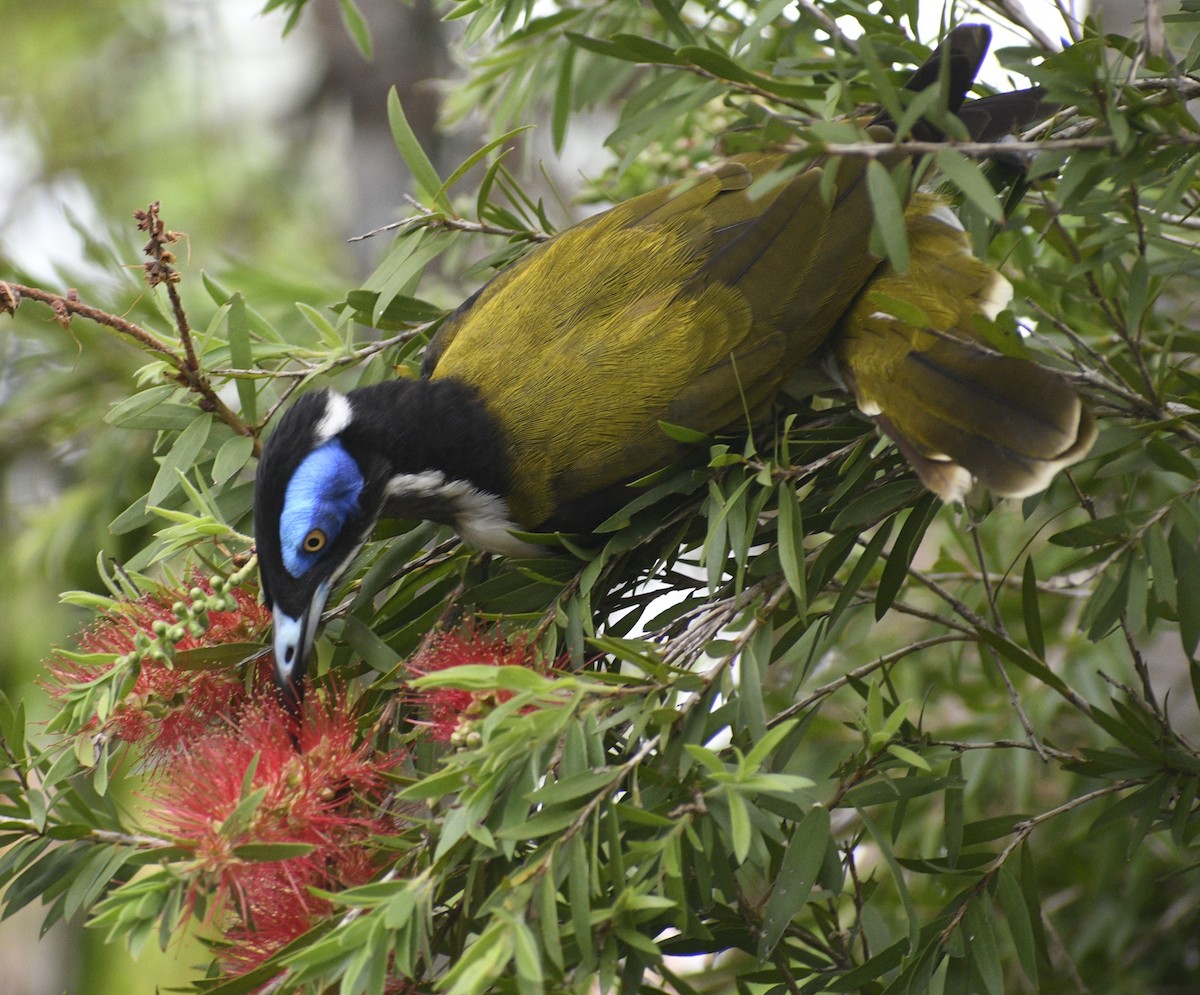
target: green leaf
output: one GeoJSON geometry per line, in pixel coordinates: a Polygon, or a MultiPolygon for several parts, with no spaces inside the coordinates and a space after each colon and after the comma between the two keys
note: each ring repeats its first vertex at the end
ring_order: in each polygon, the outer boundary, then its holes
{"type": "Polygon", "coordinates": [[[180,474],[187,476],[193,468],[208,438],[212,425],[212,416],[205,413],[194,417],[190,424],[182,431],[167,454],[160,460],[160,467],[146,499],[148,505],[158,505],[180,485],[180,474]]]}
{"type": "Polygon", "coordinates": [[[914,768],[928,773],[932,770],[928,762],[921,755],[910,749],[896,744],[888,744],[887,752],[902,762],[914,768]]]}
{"type": "Polygon", "coordinates": [[[988,995],[1005,995],[1004,979],[995,934],[992,927],[992,917],[989,909],[985,909],[983,899],[975,899],[970,902],[965,919],[965,926],[968,932],[967,947],[971,960],[988,995]]]}
{"type": "MultiPolygon", "coordinates": [[[[249,335],[249,325],[245,300],[242,294],[238,293],[229,298],[229,309],[226,318],[231,365],[237,369],[252,369],[254,364],[249,335]]],[[[254,381],[246,378],[236,378],[235,382],[239,400],[241,416],[246,423],[253,424],[258,421],[257,394],[254,381]]]]}
{"type": "Polygon", "coordinates": [[[514,941],[510,924],[495,920],[485,931],[465,948],[457,960],[441,978],[439,984],[449,995],[479,995],[491,989],[513,956],[514,950],[514,941]]]}
{"type": "Polygon", "coordinates": [[[164,385],[149,388],[138,392],[113,406],[103,418],[106,423],[130,429],[179,430],[186,428],[196,417],[195,407],[170,400],[178,393],[178,388],[164,385]]]}
{"type": "Polygon", "coordinates": [[[524,126],[509,130],[490,141],[470,155],[454,170],[437,191],[435,195],[435,200],[441,199],[447,193],[476,165],[485,160],[490,153],[526,131],[530,130],[532,126],[524,126]]]}
{"type": "Polygon", "coordinates": [[[997,875],[997,895],[1004,911],[1010,935],[1017,953],[1018,960],[1033,990],[1038,990],[1038,962],[1036,941],[1029,908],[1016,875],[1007,865],[1001,865],[997,875]]]}
{"type": "Polygon", "coordinates": [[[736,790],[730,790],[724,794],[728,805],[730,821],[730,833],[734,859],[739,864],[744,863],[748,857],[752,841],[751,822],[747,802],[736,790]]]}
{"type": "Polygon", "coordinates": [[[175,651],[172,667],[178,670],[211,670],[224,669],[245,662],[256,655],[265,652],[264,646],[258,643],[244,642],[232,642],[175,651]]]}
{"type": "Polygon", "coordinates": [[[343,19],[348,32],[363,56],[369,60],[373,57],[372,41],[368,24],[353,0],[339,0],[343,19]]]}
{"type": "Polygon", "coordinates": [[[557,153],[561,153],[567,132],[572,108],[572,85],[576,48],[572,46],[564,49],[562,54],[556,81],[554,102],[552,107],[551,126],[552,145],[557,153]]]}
{"type": "Polygon", "coordinates": [[[908,512],[903,525],[885,561],[875,599],[875,617],[879,621],[892,605],[908,577],[908,571],[926,532],[941,508],[941,503],[933,494],[927,494],[908,512]]]}
{"type": "Polygon", "coordinates": [[[684,46],[677,51],[677,56],[704,70],[722,79],[740,83],[755,83],[755,76],[724,53],[713,49],[696,46],[684,46]]]}
{"type": "Polygon", "coordinates": [[[790,483],[786,481],[777,489],[778,499],[778,546],[781,566],[786,580],[796,599],[796,614],[803,618],[807,612],[807,593],[804,556],[804,532],[799,501],[790,483]]]}
{"type": "Polygon", "coordinates": [[[678,40],[686,45],[691,43],[694,38],[693,34],[682,19],[678,7],[670,0],[652,0],[655,8],[667,28],[678,40]]]}
{"type": "Polygon", "coordinates": [[[246,435],[235,435],[221,445],[214,460],[212,471],[212,478],[214,485],[224,484],[247,465],[253,456],[254,440],[246,435]]]}
{"type": "Polygon", "coordinates": [[[1026,637],[1035,656],[1045,658],[1045,642],[1040,610],[1040,596],[1037,585],[1037,579],[1032,556],[1027,556],[1023,572],[1022,589],[1022,602],[1026,637]]]}
{"type": "Polygon", "coordinates": [[[598,791],[612,783],[616,776],[612,771],[603,770],[599,771],[588,771],[548,783],[526,796],[527,800],[533,804],[547,806],[560,804],[580,797],[593,795],[598,791]]]}
{"type": "Polygon", "coordinates": [[[578,834],[571,839],[567,850],[568,872],[567,877],[570,912],[575,941],[580,953],[581,968],[585,969],[595,961],[595,953],[591,925],[590,877],[588,858],[582,835],[578,834]]]}
{"type": "Polygon", "coordinates": [[[547,694],[556,687],[566,685],[566,681],[556,682],[525,667],[509,665],[498,667],[481,664],[466,664],[452,667],[420,677],[410,682],[410,686],[420,690],[438,687],[448,687],[476,691],[498,690],[525,691],[541,694],[547,694]]]}
{"type": "Polygon", "coordinates": [[[306,856],[315,850],[314,845],[303,843],[274,842],[276,843],[249,843],[236,846],[232,849],[233,854],[237,859],[258,862],[270,862],[286,860],[298,857],[306,856]]]}
{"type": "Polygon", "coordinates": [[[1004,221],[1000,203],[992,186],[977,165],[970,162],[960,152],[947,148],[936,153],[936,163],[941,172],[954,183],[970,203],[976,207],[990,220],[996,223],[1004,221]]]}
{"type": "Polygon", "coordinates": [[[1180,638],[1184,652],[1191,658],[1195,656],[1197,647],[1200,642],[1200,558],[1193,543],[1184,538],[1180,528],[1172,528],[1168,540],[1173,566],[1178,610],[1180,638]]]}
{"type": "Polygon", "coordinates": [[[774,950],[791,920],[807,902],[831,842],[830,815],[825,807],[817,806],[809,810],[794,829],[786,847],[782,863],[767,900],[763,916],[763,929],[758,941],[757,955],[760,961],[765,961],[774,950]]]}
{"type": "Polygon", "coordinates": [[[873,210],[875,231],[879,234],[886,257],[898,273],[907,273],[909,266],[909,253],[903,206],[892,176],[880,161],[872,159],[867,165],[867,186],[873,210]]]}
{"type": "Polygon", "coordinates": [[[452,206],[444,192],[435,196],[443,187],[436,170],[423,149],[404,113],[396,87],[392,87],[389,91],[387,102],[388,117],[395,143],[411,172],[420,195],[431,200],[435,208],[452,214],[452,206]]]}
{"type": "Polygon", "coordinates": [[[983,641],[999,651],[1001,655],[1044,684],[1068,699],[1073,696],[1067,684],[1042,661],[1015,643],[996,632],[983,627],[977,627],[976,631],[983,641]]]}

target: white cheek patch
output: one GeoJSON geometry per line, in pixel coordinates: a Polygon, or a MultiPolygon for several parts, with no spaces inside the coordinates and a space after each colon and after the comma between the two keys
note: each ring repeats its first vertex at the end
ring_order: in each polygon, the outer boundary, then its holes
{"type": "Polygon", "coordinates": [[[519,527],[512,519],[507,504],[501,497],[481,490],[465,480],[449,479],[439,470],[427,470],[419,473],[395,475],[388,483],[386,493],[389,498],[435,499],[445,503],[455,529],[468,545],[491,552],[514,556],[539,556],[545,553],[544,549],[516,538],[510,531],[519,527]]]}
{"type": "Polygon", "coordinates": [[[358,511],[358,499],[363,487],[363,477],[357,463],[335,439],[315,449],[298,466],[287,486],[280,522],[280,539],[284,566],[293,577],[301,577],[321,558],[340,533],[350,517],[358,511]],[[314,529],[319,529],[326,535],[324,549],[315,553],[303,549],[305,537],[314,529]]]}

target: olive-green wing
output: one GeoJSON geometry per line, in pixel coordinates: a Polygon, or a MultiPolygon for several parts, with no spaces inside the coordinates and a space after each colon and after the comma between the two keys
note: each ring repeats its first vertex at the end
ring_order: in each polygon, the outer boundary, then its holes
{"type": "Polygon", "coordinates": [[[877,262],[867,252],[871,218],[858,163],[841,163],[832,200],[822,190],[822,164],[800,169],[781,183],[754,182],[789,166],[783,156],[737,158],[687,184],[638,197],[556,237],[507,270],[450,319],[433,344],[433,376],[452,376],[474,384],[507,432],[521,484],[510,503],[523,524],[539,524],[560,504],[641,474],[673,457],[677,446],[658,428],[661,419],[711,432],[760,414],[782,381],[819,347],[877,262]]]}

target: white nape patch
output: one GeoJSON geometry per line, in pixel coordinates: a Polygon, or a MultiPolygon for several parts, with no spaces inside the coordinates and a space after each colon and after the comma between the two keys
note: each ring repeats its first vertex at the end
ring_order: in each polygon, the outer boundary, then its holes
{"type": "Polygon", "coordinates": [[[859,399],[858,404],[859,409],[862,414],[868,417],[876,417],[882,413],[882,408],[877,402],[867,399],[859,399]]]}
{"type": "Polygon", "coordinates": [[[352,407],[345,395],[330,389],[326,395],[326,411],[316,426],[315,447],[324,444],[342,433],[349,424],[352,418],[352,407]]]}
{"type": "Polygon", "coordinates": [[[878,310],[873,312],[868,316],[868,320],[897,321],[900,320],[895,316],[885,311],[878,310]]]}
{"type": "Polygon", "coordinates": [[[955,213],[948,204],[938,202],[929,212],[927,216],[954,230],[961,232],[965,230],[960,218],[955,213]]]}
{"type": "Polygon", "coordinates": [[[501,497],[480,490],[466,480],[448,480],[440,470],[428,470],[419,473],[396,475],[388,482],[385,492],[388,498],[432,498],[444,501],[449,507],[454,527],[465,542],[478,549],[510,556],[540,556],[546,554],[543,548],[521,541],[510,532],[518,527],[511,517],[506,503],[501,497]]]}

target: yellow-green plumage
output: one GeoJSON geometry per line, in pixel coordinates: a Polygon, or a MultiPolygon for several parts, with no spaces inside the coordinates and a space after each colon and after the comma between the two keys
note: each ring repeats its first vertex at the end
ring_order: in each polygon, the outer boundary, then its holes
{"type": "Polygon", "coordinates": [[[1024,496],[1045,489],[1054,473],[1085,455],[1095,439],[1095,424],[1073,390],[1060,376],[1027,359],[1000,355],[987,347],[976,328],[977,317],[992,318],[1012,297],[1009,283],[971,254],[968,238],[946,208],[934,198],[918,194],[906,212],[911,262],[905,275],[886,265],[872,280],[835,335],[838,364],[859,405],[899,447],[926,485],[945,500],[961,499],[974,477],[1002,496],[1024,496]]]}
{"type": "Polygon", "coordinates": [[[560,505],[655,468],[673,457],[678,446],[659,429],[660,420],[710,432],[760,416],[786,377],[815,354],[879,261],[868,252],[871,218],[862,162],[845,160],[838,166],[833,198],[827,200],[820,187],[825,164],[812,165],[757,198],[754,180],[789,165],[783,154],[740,156],[689,183],[637,197],[555,237],[496,278],[468,308],[450,318],[430,347],[434,377],[453,377],[474,385],[508,434],[517,484],[508,504],[523,525],[540,524],[560,505]]]}
{"type": "MultiPolygon", "coordinates": [[[[1087,453],[1095,427],[1066,381],[1028,361],[997,356],[984,347],[974,330],[974,316],[994,313],[1000,278],[970,254],[965,234],[939,216],[947,208],[923,194],[913,198],[906,214],[912,268],[899,275],[870,252],[872,212],[864,158],[822,159],[763,153],[740,156],[690,180],[627,201],[558,235],[503,272],[445,322],[428,348],[423,371],[434,379],[452,378],[470,385],[505,439],[511,479],[506,505],[520,526],[590,524],[616,486],[668,463],[681,448],[659,428],[663,421],[709,433],[754,422],[764,414],[779,387],[799,366],[823,357],[831,343],[844,378],[863,408],[896,441],[928,487],[948,499],[960,496],[973,475],[1001,494],[1023,495],[1046,486],[1053,471],[1087,453]]],[[[913,91],[946,81],[951,110],[959,108],[987,47],[989,31],[979,25],[958,27],[910,80],[913,91]]],[[[1011,107],[1000,97],[978,102],[973,115],[983,136],[996,137],[1041,99],[1027,91],[1011,107]]],[[[890,143],[895,134],[885,122],[867,127],[870,140],[890,143]]],[[[892,170],[905,156],[899,147],[881,163],[892,170]]]]}

